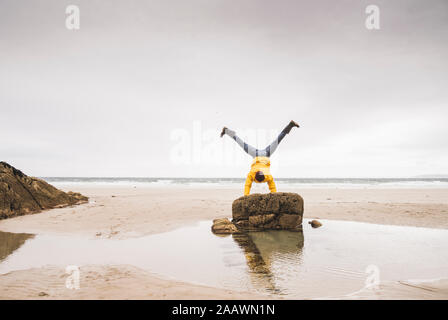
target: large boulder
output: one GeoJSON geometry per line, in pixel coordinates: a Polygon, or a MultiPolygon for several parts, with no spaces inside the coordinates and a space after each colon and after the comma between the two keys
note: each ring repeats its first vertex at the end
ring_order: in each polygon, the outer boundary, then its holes
{"type": "Polygon", "coordinates": [[[232,205],[232,222],[236,225],[239,230],[257,231],[273,229],[282,230],[296,230],[298,231],[302,229],[302,221],[304,204],[301,196],[295,193],[291,193],[277,192],[278,193],[260,194],[254,194],[241,197],[235,200],[232,205]]]}
{"type": "Polygon", "coordinates": [[[227,219],[216,219],[213,221],[212,232],[219,234],[232,234],[249,231],[278,230],[283,230],[302,231],[302,221],[304,204],[301,196],[295,193],[291,193],[277,192],[278,193],[260,194],[254,194],[241,197],[235,200],[232,205],[232,223],[227,219]]]}
{"type": "Polygon", "coordinates": [[[19,170],[4,162],[0,162],[0,219],[21,215],[36,213],[48,209],[59,207],[63,207],[87,202],[88,198],[78,193],[68,192],[64,192],[54,187],[43,180],[28,176],[19,170]]]}

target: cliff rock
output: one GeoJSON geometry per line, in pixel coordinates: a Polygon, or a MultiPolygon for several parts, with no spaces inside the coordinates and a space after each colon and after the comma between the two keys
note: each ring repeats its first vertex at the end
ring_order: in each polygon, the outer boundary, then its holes
{"type": "Polygon", "coordinates": [[[87,202],[88,198],[78,193],[68,192],[64,192],[54,187],[43,180],[28,176],[5,162],[0,162],[0,219],[39,212],[43,210],[59,207],[63,207],[87,202]]]}

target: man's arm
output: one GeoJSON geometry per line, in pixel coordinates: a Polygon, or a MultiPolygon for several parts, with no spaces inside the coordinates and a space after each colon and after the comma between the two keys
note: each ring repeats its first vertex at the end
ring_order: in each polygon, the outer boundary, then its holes
{"type": "Polygon", "coordinates": [[[277,192],[275,183],[272,177],[271,179],[269,179],[267,183],[268,183],[269,189],[271,193],[277,192]]]}
{"type": "Polygon", "coordinates": [[[249,195],[250,193],[250,191],[253,180],[252,176],[249,173],[248,175],[245,183],[244,190],[244,195],[249,195]]]}

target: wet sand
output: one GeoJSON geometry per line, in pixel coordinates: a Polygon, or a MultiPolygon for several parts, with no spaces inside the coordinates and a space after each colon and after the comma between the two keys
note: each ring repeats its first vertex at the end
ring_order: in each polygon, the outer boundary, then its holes
{"type": "Polygon", "coordinates": [[[65,282],[68,276],[63,267],[52,266],[11,272],[0,276],[0,300],[19,299],[116,299],[122,300],[127,299],[137,300],[146,299],[191,299],[195,300],[214,299],[267,299],[267,297],[250,293],[244,293],[192,284],[174,280],[161,278],[146,271],[129,265],[106,266],[88,265],[80,268],[80,290],[66,289],[65,282]]]}
{"type": "MultiPolygon", "coordinates": [[[[164,232],[202,220],[231,216],[231,205],[234,198],[241,196],[241,190],[229,188],[218,189],[193,187],[96,187],[72,186],[61,189],[80,192],[90,197],[92,202],[77,207],[56,209],[36,214],[0,221],[0,230],[19,233],[52,234],[81,234],[93,238],[107,238],[122,239],[164,232]]],[[[90,299],[176,299],[189,298],[206,299],[253,299],[261,296],[248,292],[242,293],[207,287],[162,278],[131,266],[84,266],[82,270],[82,290],[70,290],[65,288],[65,269],[56,267],[49,267],[13,272],[0,276],[0,299],[46,299],[50,298],[67,299],[75,298],[90,299]]],[[[448,229],[448,189],[372,189],[291,189],[282,191],[298,192],[305,200],[305,217],[366,222],[374,223],[448,229]]],[[[359,298],[375,299],[400,298],[428,298],[429,291],[431,298],[448,299],[447,281],[431,282],[429,290],[398,283],[384,284],[380,291],[375,291],[374,294],[362,293],[359,298]]],[[[353,298],[349,296],[340,298],[353,298]]]]}

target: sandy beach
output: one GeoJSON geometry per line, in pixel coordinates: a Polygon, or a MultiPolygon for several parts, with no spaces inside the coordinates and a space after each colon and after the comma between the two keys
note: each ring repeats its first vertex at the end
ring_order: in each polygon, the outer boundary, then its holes
{"type": "MultiPolygon", "coordinates": [[[[93,238],[127,239],[165,232],[200,221],[231,216],[231,205],[233,200],[241,195],[241,190],[235,188],[165,187],[61,186],[64,191],[74,190],[90,197],[90,202],[80,206],[51,210],[40,213],[0,221],[0,231],[19,233],[81,235],[93,238]]],[[[83,285],[82,290],[67,290],[64,281],[66,276],[64,268],[55,266],[10,272],[0,276],[0,299],[189,299],[254,299],[267,297],[251,292],[239,292],[203,286],[160,277],[129,265],[106,266],[89,265],[82,266],[81,281],[83,285]]],[[[305,218],[313,218],[444,229],[448,229],[448,189],[437,188],[363,189],[327,189],[311,188],[283,190],[300,193],[305,200],[305,218]]],[[[357,293],[355,297],[370,299],[419,298],[448,299],[448,281],[441,280],[423,284],[383,283],[380,291],[357,293]]],[[[349,296],[337,298],[353,298],[349,296]]]]}
{"type": "MultiPolygon", "coordinates": [[[[0,300],[93,300],[126,299],[269,300],[267,304],[276,300],[373,299],[448,299],[448,74],[448,0],[418,1],[245,1],[241,3],[220,0],[162,1],[28,1],[0,0],[0,84],[0,300]]],[[[171,309],[172,316],[194,316],[195,305],[185,312],[180,307],[171,309]]],[[[258,314],[258,304],[255,309],[240,314],[258,314]]],[[[271,315],[283,318],[284,309],[271,315]]]]}

